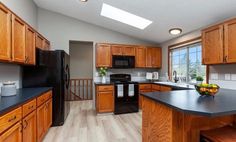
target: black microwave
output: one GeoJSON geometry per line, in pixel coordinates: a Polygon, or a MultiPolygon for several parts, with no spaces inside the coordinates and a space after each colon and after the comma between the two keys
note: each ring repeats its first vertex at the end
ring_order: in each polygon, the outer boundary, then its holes
{"type": "Polygon", "coordinates": [[[123,69],[128,68],[135,68],[135,57],[133,56],[112,56],[112,68],[118,68],[122,69],[123,67],[123,69]]]}

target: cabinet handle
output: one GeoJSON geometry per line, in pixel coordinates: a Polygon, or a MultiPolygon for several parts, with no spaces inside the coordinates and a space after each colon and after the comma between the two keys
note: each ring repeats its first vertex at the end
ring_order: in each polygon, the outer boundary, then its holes
{"type": "Polygon", "coordinates": [[[35,106],[29,106],[28,109],[31,109],[35,106]]]}
{"type": "Polygon", "coordinates": [[[228,60],[228,56],[225,56],[225,62],[229,61],[228,60]]]}
{"type": "Polygon", "coordinates": [[[15,116],[11,118],[7,121],[10,122],[11,122],[15,120],[16,118],[16,116],[15,116]]]}
{"type": "Polygon", "coordinates": [[[24,124],[23,129],[26,129],[28,125],[28,123],[25,119],[24,123],[25,121],[25,126],[24,124]]]}
{"type": "Polygon", "coordinates": [[[25,63],[29,63],[28,62],[29,57],[27,56],[25,56],[26,60],[25,58],[25,63]]]}

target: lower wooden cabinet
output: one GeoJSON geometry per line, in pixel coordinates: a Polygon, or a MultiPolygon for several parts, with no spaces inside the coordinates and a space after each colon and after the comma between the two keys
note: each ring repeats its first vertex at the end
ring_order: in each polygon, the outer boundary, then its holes
{"type": "MultiPolygon", "coordinates": [[[[152,84],[140,84],[139,87],[139,93],[144,93],[152,92],[152,84]]],[[[142,96],[139,94],[139,109],[142,109],[142,106],[143,96],[142,96]]]]}
{"type": "Polygon", "coordinates": [[[96,86],[96,108],[98,113],[113,112],[114,110],[114,86],[112,85],[106,85],[102,86],[96,86]]]}
{"type": "Polygon", "coordinates": [[[24,118],[22,122],[23,130],[23,142],[35,142],[37,141],[36,130],[37,130],[36,127],[37,129],[36,124],[36,110],[34,110],[34,111],[24,118]]]}
{"type": "Polygon", "coordinates": [[[21,122],[19,122],[16,124],[1,135],[0,136],[0,142],[22,142],[22,127],[21,122]]]}
{"type": "Polygon", "coordinates": [[[48,91],[50,92],[45,93],[37,98],[32,100],[13,110],[1,116],[0,117],[0,142],[41,142],[46,134],[52,123],[52,98],[51,91],[48,91]],[[36,100],[40,101],[41,105],[36,107],[36,100]],[[43,99],[40,98],[45,98],[43,99]]]}

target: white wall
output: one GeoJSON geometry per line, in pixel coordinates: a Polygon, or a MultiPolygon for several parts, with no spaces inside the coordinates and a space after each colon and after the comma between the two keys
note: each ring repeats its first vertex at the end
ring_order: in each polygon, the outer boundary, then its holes
{"type": "MultiPolygon", "coordinates": [[[[36,29],[37,29],[37,7],[33,1],[34,0],[0,0],[3,4],[4,4],[10,9],[24,20],[29,24],[36,29]]],[[[12,64],[1,64],[0,62],[0,87],[2,82],[10,80],[11,81],[16,81],[16,83],[18,87],[20,86],[21,88],[21,75],[20,66],[12,64]]]]}

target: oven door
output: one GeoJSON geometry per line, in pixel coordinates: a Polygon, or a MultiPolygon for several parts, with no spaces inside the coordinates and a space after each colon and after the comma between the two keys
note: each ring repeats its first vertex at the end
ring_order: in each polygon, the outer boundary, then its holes
{"type": "Polygon", "coordinates": [[[135,57],[133,56],[112,56],[112,67],[115,68],[134,68],[135,66],[135,57]]]}

